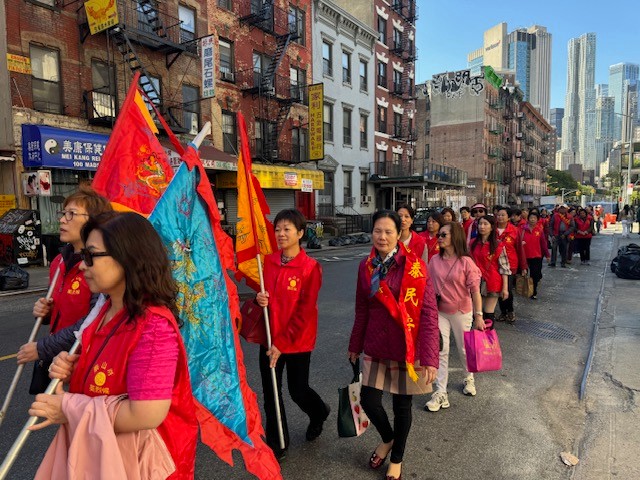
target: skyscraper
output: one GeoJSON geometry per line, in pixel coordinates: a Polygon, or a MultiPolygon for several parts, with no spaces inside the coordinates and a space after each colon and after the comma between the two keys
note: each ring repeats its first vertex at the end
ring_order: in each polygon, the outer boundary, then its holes
{"type": "Polygon", "coordinates": [[[507,34],[507,24],[503,22],[484,32],[484,47],[468,54],[468,64],[472,75],[479,74],[482,65],[488,65],[498,72],[515,74],[516,82],[524,94],[524,99],[538,109],[545,119],[549,121],[550,109],[551,44],[551,34],[547,32],[546,27],[535,25],[528,28],[519,28],[507,34]]]}
{"type": "Polygon", "coordinates": [[[615,113],[617,114],[615,120],[615,128],[614,135],[616,140],[621,140],[625,136],[622,134],[623,114],[627,116],[629,109],[627,103],[628,93],[628,87],[636,85],[638,81],[640,68],[638,64],[623,63],[619,63],[609,67],[609,95],[615,98],[615,113]]]}
{"type": "Polygon", "coordinates": [[[562,138],[562,123],[564,115],[564,108],[555,108],[550,110],[550,124],[556,131],[556,135],[558,138],[562,138]]]}
{"type": "Polygon", "coordinates": [[[596,113],[595,136],[596,160],[596,175],[600,176],[600,166],[602,162],[606,161],[609,152],[613,146],[614,138],[614,123],[615,117],[614,112],[615,98],[608,96],[600,96],[596,98],[596,113]]]}
{"type": "Polygon", "coordinates": [[[596,164],[595,133],[595,98],[596,94],[595,83],[596,33],[586,33],[579,37],[571,39],[568,44],[567,81],[565,104],[565,115],[563,121],[562,136],[562,148],[561,153],[563,166],[574,163],[581,164],[584,170],[595,170],[596,164]]]}

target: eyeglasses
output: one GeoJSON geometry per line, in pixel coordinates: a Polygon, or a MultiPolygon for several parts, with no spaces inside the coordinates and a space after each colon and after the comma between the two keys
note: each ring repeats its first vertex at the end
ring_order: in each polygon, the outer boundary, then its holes
{"type": "Polygon", "coordinates": [[[93,252],[83,247],[80,252],[80,256],[81,260],[85,263],[87,267],[92,267],[94,263],[93,261],[94,257],[101,257],[112,256],[107,252],[93,252]]]}
{"type": "Polygon", "coordinates": [[[62,210],[64,211],[59,211],[57,212],[58,218],[58,220],[61,220],[63,216],[69,222],[73,220],[74,216],[84,216],[89,217],[89,215],[84,213],[80,213],[69,210],[68,211],[62,210]]]}
{"type": "Polygon", "coordinates": [[[440,233],[436,234],[436,237],[441,238],[445,238],[449,235],[445,232],[440,233]]]}
{"type": "Polygon", "coordinates": [[[486,211],[483,209],[473,209],[472,211],[471,209],[471,214],[483,213],[486,211]]]}

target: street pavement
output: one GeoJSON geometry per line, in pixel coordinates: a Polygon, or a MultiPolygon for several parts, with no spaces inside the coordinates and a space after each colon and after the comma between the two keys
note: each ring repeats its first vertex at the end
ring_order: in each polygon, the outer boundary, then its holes
{"type": "MultiPolygon", "coordinates": [[[[449,393],[451,408],[436,413],[426,412],[422,408],[428,396],[414,397],[413,424],[405,456],[403,478],[422,480],[439,479],[639,479],[640,468],[636,458],[640,440],[635,396],[640,388],[637,357],[640,345],[640,318],[637,312],[638,281],[617,279],[608,266],[619,245],[640,240],[636,233],[628,240],[620,238],[620,226],[612,226],[593,239],[591,266],[581,266],[577,257],[570,268],[545,268],[538,301],[516,298],[516,325],[497,324],[504,357],[502,371],[476,375],[477,397],[463,397],[461,366],[452,348],[449,393]],[[589,350],[601,286],[605,285],[595,351],[583,401],[577,398],[589,350]],[[577,456],[581,462],[575,467],[564,466],[559,456],[564,450],[577,456]]],[[[385,473],[370,471],[365,463],[379,440],[374,429],[355,439],[338,439],[336,429],[337,389],[351,379],[345,354],[353,318],[353,299],[357,264],[370,249],[370,245],[331,247],[309,252],[322,263],[324,284],[319,298],[320,320],[318,342],[312,358],[311,383],[333,409],[322,436],[312,443],[303,440],[308,420],[291,401],[285,385],[283,392],[291,436],[291,449],[281,465],[284,478],[296,480],[335,479],[380,479],[385,473]]],[[[29,313],[35,299],[46,290],[47,270],[30,267],[30,293],[0,297],[0,380],[2,400],[15,370],[15,358],[9,358],[28,335],[33,321],[29,313]]],[[[30,401],[26,389],[31,367],[27,367],[0,435],[0,459],[4,457],[27,417],[26,410],[30,401]]],[[[207,447],[199,446],[196,479],[252,479],[243,469],[241,456],[234,455],[235,467],[224,464],[207,447]]],[[[55,429],[32,434],[8,478],[31,479],[55,429]]],[[[243,343],[248,382],[262,400],[257,364],[257,347],[243,343]]]]}

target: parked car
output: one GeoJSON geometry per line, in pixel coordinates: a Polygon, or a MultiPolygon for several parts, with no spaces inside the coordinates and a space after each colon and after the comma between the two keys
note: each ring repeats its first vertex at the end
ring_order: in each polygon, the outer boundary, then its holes
{"type": "Polygon", "coordinates": [[[412,228],[417,233],[426,231],[427,227],[427,220],[429,216],[433,211],[438,211],[434,208],[421,208],[417,210],[413,223],[412,228]]]}

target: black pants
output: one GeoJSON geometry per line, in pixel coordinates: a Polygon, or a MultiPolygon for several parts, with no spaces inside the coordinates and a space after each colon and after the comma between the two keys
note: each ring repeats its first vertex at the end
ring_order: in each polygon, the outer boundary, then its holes
{"type": "Polygon", "coordinates": [[[384,443],[394,441],[391,452],[390,461],[394,463],[398,463],[402,462],[407,438],[411,427],[412,419],[412,396],[408,395],[392,394],[392,398],[394,418],[393,429],[386,412],[382,404],[382,397],[383,391],[367,386],[363,386],[361,390],[361,403],[364,410],[371,422],[379,432],[384,443]]]}
{"type": "MultiPolygon", "coordinates": [[[[309,372],[311,352],[290,354],[281,354],[275,367],[285,446],[285,450],[289,444],[289,434],[282,396],[282,379],[285,366],[287,370],[288,389],[292,399],[309,417],[311,422],[322,422],[326,416],[325,405],[321,398],[309,385],[309,372]]],[[[266,419],[266,426],[265,430],[267,443],[274,451],[280,451],[275,403],[269,365],[269,358],[266,354],[266,348],[260,346],[259,362],[264,399],[264,407],[266,419]]]]}
{"type": "Polygon", "coordinates": [[[508,290],[509,294],[508,298],[504,301],[500,296],[498,301],[501,313],[506,314],[514,311],[513,303],[513,299],[515,280],[515,273],[508,277],[508,290]]]}
{"type": "Polygon", "coordinates": [[[534,286],[534,290],[533,294],[537,296],[537,291],[538,285],[542,277],[542,257],[538,258],[531,258],[527,259],[529,270],[529,274],[533,281],[534,286]]]}
{"type": "Polygon", "coordinates": [[[591,238],[576,238],[575,240],[577,249],[580,255],[580,258],[582,262],[590,261],[590,250],[591,238]]]}

